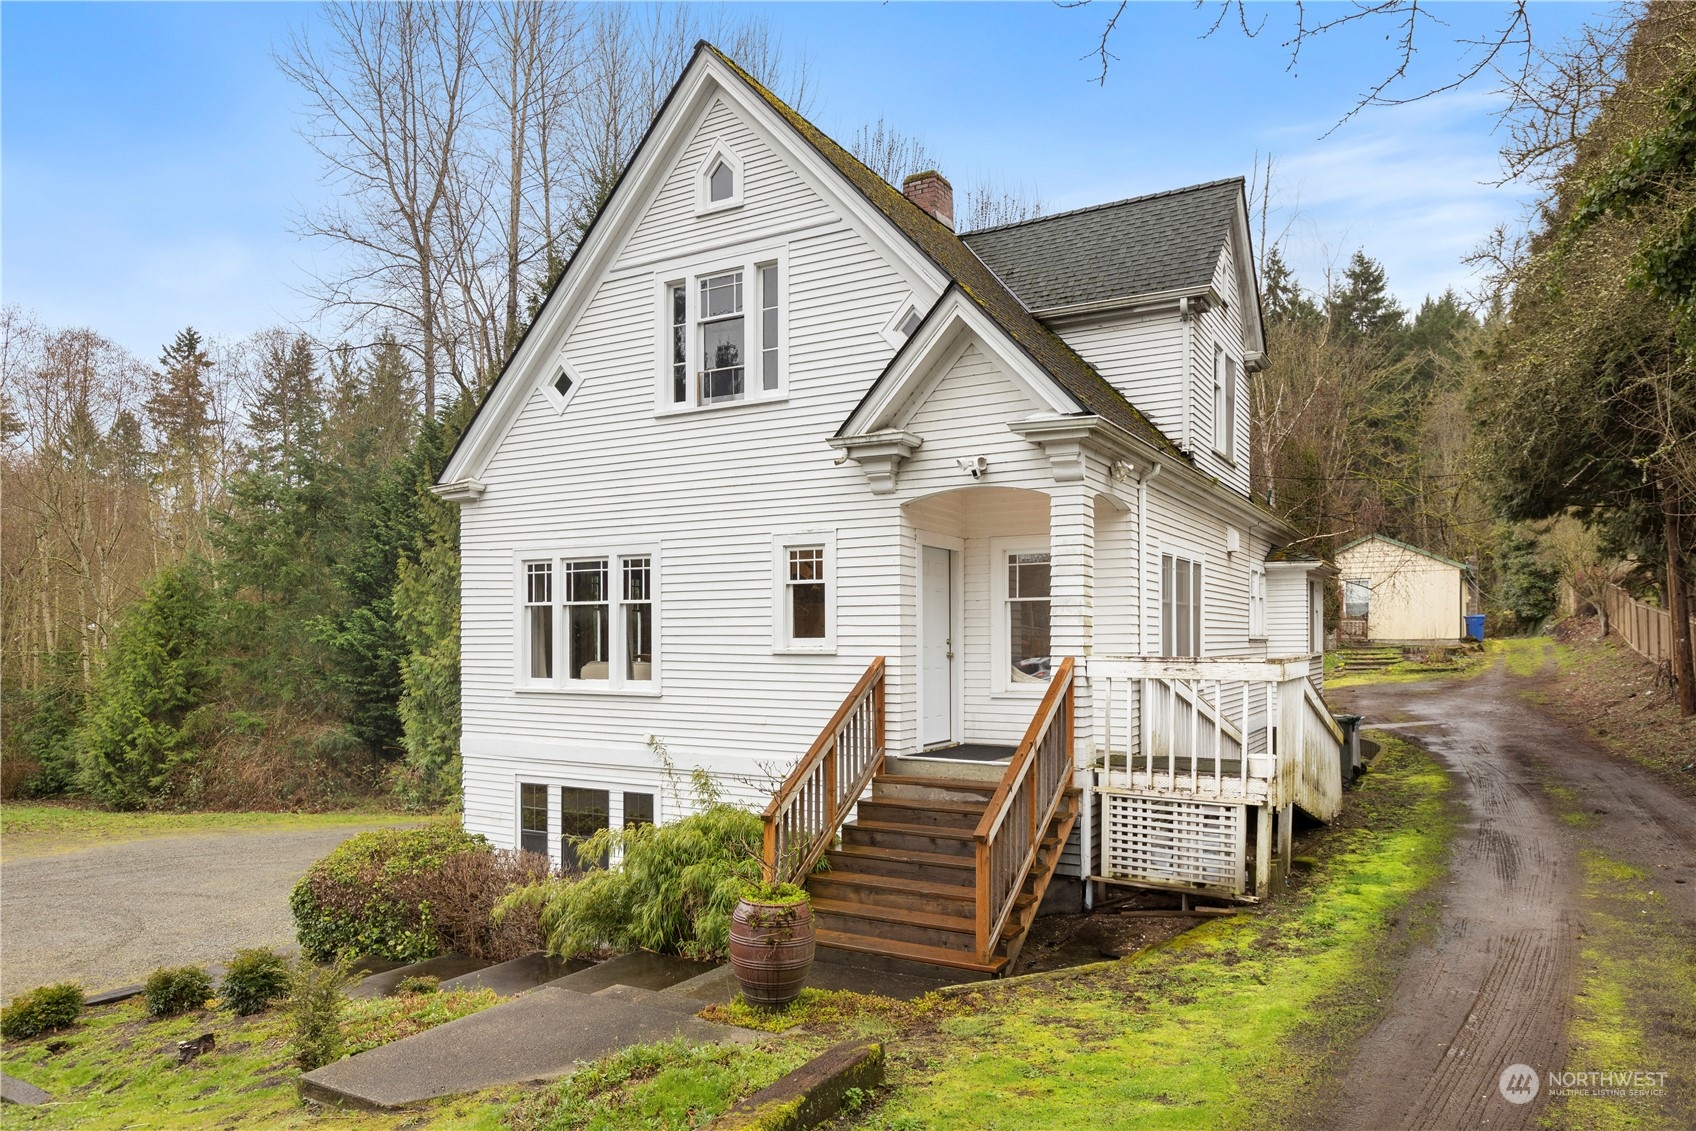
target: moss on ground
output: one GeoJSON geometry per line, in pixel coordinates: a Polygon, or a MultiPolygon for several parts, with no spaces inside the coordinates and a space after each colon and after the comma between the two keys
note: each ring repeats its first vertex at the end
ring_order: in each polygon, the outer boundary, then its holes
{"type": "Polygon", "coordinates": [[[934,1031],[894,1041],[891,1050],[892,1093],[863,1126],[891,1131],[1043,1127],[1263,1128],[1304,1123],[1324,1101],[1336,1059],[1377,1017],[1414,900],[1440,873],[1454,821],[1443,772],[1413,745],[1379,733],[1385,751],[1353,800],[1355,818],[1322,835],[1319,863],[1301,887],[1259,914],[1215,921],[1109,968],[1052,977],[970,994],[976,1012],[941,1019],[934,1031]]]}
{"type": "MultiPolygon", "coordinates": [[[[149,1019],[139,998],[89,1010],[74,1028],[5,1046],[0,1061],[8,1074],[46,1090],[57,1102],[39,1108],[7,1106],[6,1127],[103,1129],[209,1127],[242,1128],[393,1128],[402,1122],[391,1115],[309,1110],[297,1097],[287,1017],[281,1007],[246,1018],[207,1010],[159,1021],[149,1019]],[[186,1065],[176,1064],[176,1043],[208,1032],[215,1034],[216,1048],[186,1065]]],[[[492,1005],[498,999],[487,990],[376,999],[353,1003],[343,1025],[350,1052],[370,1048],[492,1005]]],[[[432,1106],[414,1127],[498,1127],[498,1121],[474,1104],[446,1102],[432,1106]]]]}
{"type": "MultiPolygon", "coordinates": [[[[1696,1126],[1696,1090],[1689,1078],[1689,1066],[1696,1065],[1696,936],[1677,917],[1666,914],[1666,897],[1647,872],[1612,858],[1593,843],[1579,851],[1584,877],[1582,908],[1584,915],[1572,1016],[1568,1024],[1565,1072],[1667,1073],[1665,1096],[1572,1094],[1544,1079],[1543,1087],[1554,1088],[1541,1122],[1549,1128],[1581,1127],[1595,1131],[1672,1131],[1696,1126]]],[[[1577,811],[1578,798],[1569,790],[1546,787],[1562,817],[1589,815],[1577,811]]],[[[1590,822],[1567,822],[1581,829],[1590,822]]]]}
{"type": "Polygon", "coordinates": [[[361,810],[312,813],[274,812],[115,812],[67,804],[6,802],[0,809],[0,850],[9,858],[40,855],[153,837],[206,832],[249,831],[298,831],[358,825],[386,825],[414,823],[421,819],[419,815],[377,810],[361,810]]]}

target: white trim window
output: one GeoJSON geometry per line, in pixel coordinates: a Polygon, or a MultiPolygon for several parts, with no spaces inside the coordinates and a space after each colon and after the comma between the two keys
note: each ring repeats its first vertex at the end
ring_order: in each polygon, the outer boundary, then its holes
{"type": "Polygon", "coordinates": [[[532,683],[552,681],[554,674],[555,611],[553,601],[554,566],[552,561],[538,562],[524,562],[523,659],[524,678],[532,683]]]}
{"type": "Polygon", "coordinates": [[[895,312],[880,331],[885,340],[897,350],[902,348],[922,323],[923,315],[914,296],[910,294],[896,307],[895,312]]]}
{"type": "Polygon", "coordinates": [[[773,543],[774,651],[827,653],[835,651],[836,561],[835,534],[827,530],[776,536],[773,543]]]}
{"type": "Polygon", "coordinates": [[[1051,558],[1047,544],[991,540],[991,556],[995,595],[994,612],[995,691],[1040,691],[1052,675],[1052,577],[1051,558]]]}
{"type": "Polygon", "coordinates": [[[1248,637],[1252,640],[1263,640],[1268,636],[1267,621],[1267,579],[1264,565],[1251,563],[1249,573],[1248,637]]]}
{"type": "Polygon", "coordinates": [[[707,157],[700,166],[697,173],[696,212],[699,217],[739,208],[744,202],[744,172],[742,162],[734,151],[722,142],[715,142],[707,157]]]}
{"type": "Polygon", "coordinates": [[[782,255],[729,263],[668,278],[661,287],[659,302],[662,345],[660,412],[673,412],[779,399],[787,394],[786,271],[782,255]]]}
{"type": "Polygon", "coordinates": [[[547,399],[557,412],[563,413],[582,386],[582,378],[570,365],[562,360],[556,365],[552,375],[542,383],[541,389],[547,399]]]}
{"type": "Polygon", "coordinates": [[[550,857],[550,837],[549,788],[545,784],[521,782],[519,786],[519,848],[523,851],[550,857]]]}
{"type": "Polygon", "coordinates": [[[658,556],[652,549],[626,553],[591,551],[521,556],[519,566],[520,606],[518,687],[530,690],[601,690],[658,692],[658,556]]]}
{"type": "Polygon", "coordinates": [[[1213,384],[1213,444],[1215,453],[1233,465],[1237,459],[1238,407],[1238,382],[1236,366],[1228,356],[1223,346],[1215,345],[1213,384]]]}
{"type": "Polygon", "coordinates": [[[1162,631],[1161,656],[1166,657],[1200,657],[1203,653],[1203,588],[1203,566],[1202,561],[1164,552],[1161,559],[1161,621],[1162,631]]]}

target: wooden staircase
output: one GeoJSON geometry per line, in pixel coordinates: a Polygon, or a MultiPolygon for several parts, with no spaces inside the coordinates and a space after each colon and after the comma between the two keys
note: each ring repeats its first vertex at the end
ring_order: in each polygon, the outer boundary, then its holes
{"type": "Polygon", "coordinates": [[[997,974],[1014,963],[1079,814],[1079,791],[1069,788],[1039,844],[1035,863],[1026,876],[989,961],[980,961],[977,954],[976,831],[1000,783],[879,773],[872,780],[872,794],[859,802],[857,818],[841,828],[841,845],[825,854],[830,868],[807,879],[821,946],[997,974]]]}
{"type": "Polygon", "coordinates": [[[767,879],[805,883],[810,893],[821,946],[995,974],[1013,966],[1078,817],[1081,796],[1072,783],[1073,660],[1065,658],[1056,670],[1025,734],[997,780],[976,780],[942,768],[932,775],[885,772],[884,663],[874,661],[764,811],[763,862],[767,879]]]}

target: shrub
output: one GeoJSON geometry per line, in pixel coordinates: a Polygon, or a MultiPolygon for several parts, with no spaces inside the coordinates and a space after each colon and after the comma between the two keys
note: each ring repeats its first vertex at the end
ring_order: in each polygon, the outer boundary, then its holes
{"type": "Polygon", "coordinates": [[[759,816],[734,806],[714,802],[701,812],[664,826],[643,826],[622,830],[604,830],[586,841],[580,855],[593,860],[617,849],[622,862],[616,869],[592,869],[577,878],[557,878],[525,886],[502,902],[497,916],[520,913],[537,914],[551,952],[569,957],[609,946],[615,949],[644,949],[701,957],[721,955],[727,947],[730,919],[742,891],[761,880],[760,848],[763,830],[759,816]]]}
{"type": "Polygon", "coordinates": [[[212,979],[204,968],[193,966],[174,968],[158,967],[145,981],[143,995],[147,1011],[153,1018],[163,1018],[202,1008],[213,993],[212,979]]]}
{"type": "Polygon", "coordinates": [[[321,968],[303,959],[295,962],[290,972],[290,989],[288,1006],[291,1022],[291,1046],[295,1064],[304,1071],[310,1071],[336,1060],[342,1055],[343,1043],[341,1020],[348,1003],[344,988],[350,976],[347,960],[338,958],[334,963],[321,968]]]}
{"type": "Polygon", "coordinates": [[[411,993],[420,994],[430,994],[439,992],[441,984],[441,978],[430,975],[414,975],[400,979],[395,986],[396,993],[403,994],[411,993]]]}
{"type": "Polygon", "coordinates": [[[286,961],[275,952],[267,948],[239,950],[226,968],[219,992],[221,1000],[237,1015],[246,1016],[262,1012],[274,1001],[286,996],[289,991],[289,973],[286,961]]]}
{"type": "Polygon", "coordinates": [[[546,877],[550,866],[545,856],[493,850],[486,841],[446,822],[409,830],[379,830],[354,836],[311,867],[290,896],[301,951],[309,958],[323,961],[340,952],[410,962],[448,952],[501,961],[537,950],[543,938],[534,917],[493,924],[490,913],[496,901],[511,888],[546,877]]]}
{"type": "Polygon", "coordinates": [[[17,997],[0,1012],[0,1035],[7,1040],[24,1040],[42,1033],[67,1027],[75,1021],[84,1005],[83,993],[79,984],[66,982],[39,987],[17,997]]]}

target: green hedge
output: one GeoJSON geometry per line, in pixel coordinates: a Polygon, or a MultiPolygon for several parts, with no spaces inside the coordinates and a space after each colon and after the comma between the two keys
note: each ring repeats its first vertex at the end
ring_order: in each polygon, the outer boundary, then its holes
{"type": "Polygon", "coordinates": [[[290,979],[288,965],[283,957],[268,948],[239,949],[227,966],[219,992],[221,1001],[239,1016],[247,1016],[264,1011],[272,1002],[288,996],[290,979]]]}
{"type": "Polygon", "coordinates": [[[436,956],[444,950],[444,941],[427,892],[428,880],[455,856],[493,853],[486,840],[445,822],[408,830],[383,829],[354,835],[310,868],[291,894],[291,907],[302,954],[315,961],[327,961],[339,954],[413,962],[436,956]]]}
{"type": "Polygon", "coordinates": [[[164,1018],[203,1008],[213,994],[213,981],[205,969],[194,965],[175,968],[158,967],[144,983],[143,995],[147,1011],[153,1018],[164,1018]]]}

